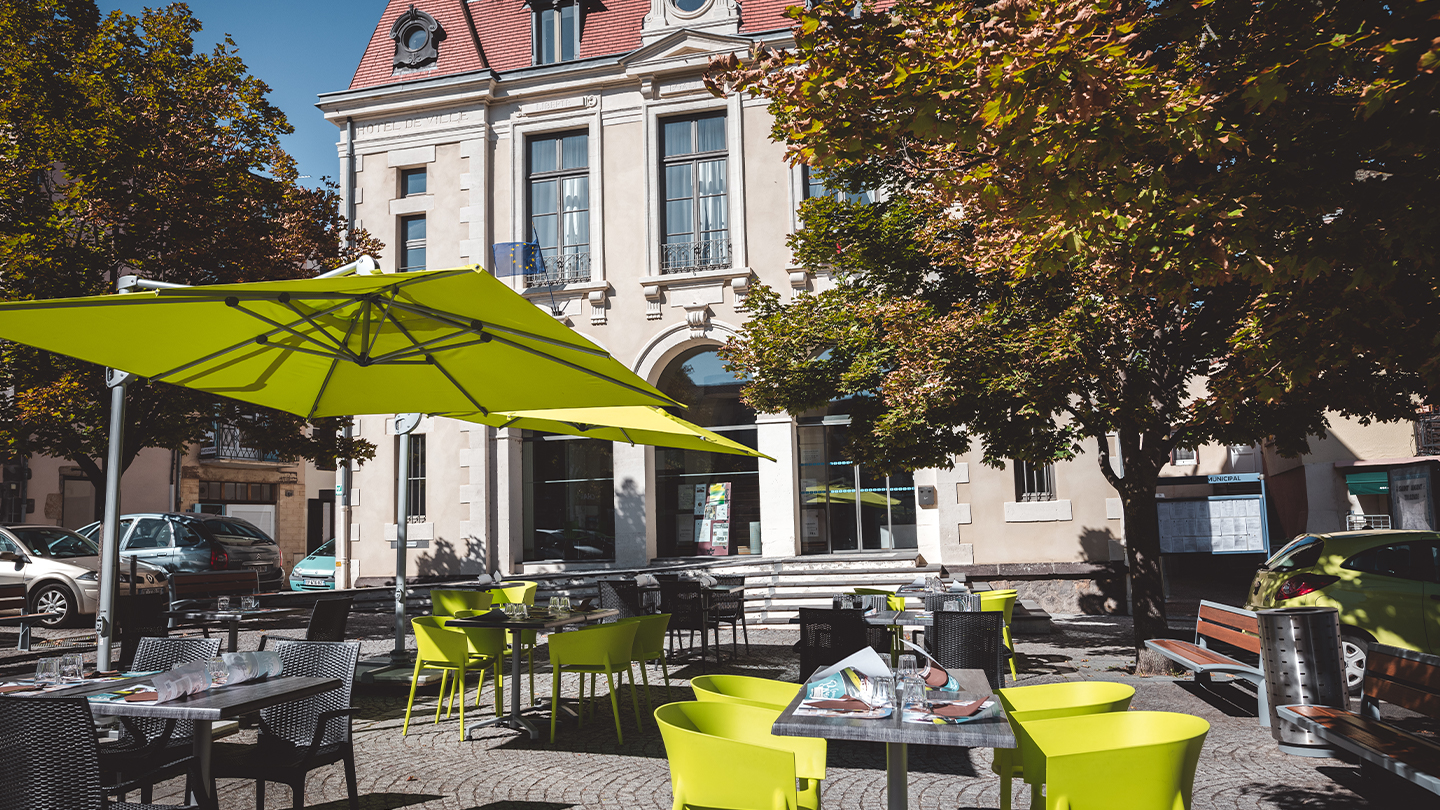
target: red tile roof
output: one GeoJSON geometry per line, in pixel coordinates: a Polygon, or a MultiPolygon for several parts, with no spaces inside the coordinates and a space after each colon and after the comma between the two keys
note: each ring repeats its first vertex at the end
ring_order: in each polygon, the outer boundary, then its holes
{"type": "MultiPolygon", "coordinates": [[[[487,67],[502,72],[533,66],[531,8],[522,0],[391,0],[380,20],[350,86],[351,90],[461,73],[487,67]],[[440,44],[438,61],[433,69],[393,76],[394,43],[389,34],[392,24],[412,5],[436,18],[448,36],[440,44]]],[[[641,46],[641,26],[650,9],[650,0],[605,0],[604,4],[586,4],[580,59],[627,53],[641,46]]],[[[797,0],[747,0],[742,11],[740,33],[758,33],[788,28],[792,22],[782,16],[783,10],[797,0]]]]}

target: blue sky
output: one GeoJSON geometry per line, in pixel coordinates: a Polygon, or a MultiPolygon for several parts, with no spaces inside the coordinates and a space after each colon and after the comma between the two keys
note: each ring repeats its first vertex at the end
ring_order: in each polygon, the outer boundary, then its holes
{"type": "MultiPolygon", "coordinates": [[[[387,2],[381,0],[190,0],[188,6],[204,28],[197,36],[197,49],[208,51],[228,32],[251,73],[271,86],[270,101],[284,111],[295,132],[284,140],[285,149],[297,160],[300,175],[310,175],[300,182],[315,186],[323,175],[335,178],[338,172],[336,149],[339,131],[314,107],[318,94],[346,89],[387,2]]],[[[137,15],[146,7],[162,7],[166,4],[157,0],[146,2],[96,0],[102,13],[118,10],[137,15]]]]}

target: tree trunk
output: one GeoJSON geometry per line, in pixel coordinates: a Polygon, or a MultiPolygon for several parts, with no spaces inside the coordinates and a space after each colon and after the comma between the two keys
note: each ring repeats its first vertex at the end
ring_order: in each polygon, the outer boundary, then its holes
{"type": "MultiPolygon", "coordinates": [[[[1146,660],[1151,657],[1144,643],[1148,639],[1169,637],[1163,581],[1160,565],[1160,548],[1155,485],[1128,486],[1120,492],[1125,520],[1124,527],[1131,586],[1133,629],[1133,642],[1137,652],[1137,672],[1155,671],[1154,663],[1146,660]]],[[[1127,483],[1131,471],[1127,469],[1127,483]]]]}

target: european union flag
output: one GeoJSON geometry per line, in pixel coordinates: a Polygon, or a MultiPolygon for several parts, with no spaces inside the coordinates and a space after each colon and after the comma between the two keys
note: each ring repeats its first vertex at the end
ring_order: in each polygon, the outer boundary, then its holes
{"type": "Polygon", "coordinates": [[[493,245],[494,275],[502,278],[517,275],[535,275],[540,273],[540,247],[538,243],[528,242],[512,242],[508,243],[497,243],[493,245]]]}

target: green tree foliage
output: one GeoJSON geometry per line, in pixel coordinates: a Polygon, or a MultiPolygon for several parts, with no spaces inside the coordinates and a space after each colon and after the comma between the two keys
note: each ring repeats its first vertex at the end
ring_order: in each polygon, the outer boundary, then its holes
{"type": "MultiPolygon", "coordinates": [[[[0,4],[0,298],[37,299],[111,293],[122,274],[191,285],[305,277],[381,247],[362,231],[348,245],[333,183],[312,190],[299,185],[293,161],[278,143],[291,129],[281,111],[268,103],[268,86],[249,74],[229,39],[209,53],[196,53],[193,38],[201,26],[182,3],[132,16],[117,13],[102,18],[90,0],[3,0],[0,4]]],[[[110,400],[99,367],[10,343],[0,350],[0,386],[10,390],[0,403],[0,437],[16,452],[37,452],[71,459],[102,492],[110,400]]],[[[339,441],[334,420],[307,425],[303,419],[168,385],[141,381],[129,386],[124,467],[145,447],[179,448],[203,438],[216,421],[240,425],[250,446],[316,460],[374,455],[368,443],[339,441]]]]}
{"type": "Polygon", "coordinates": [[[889,8],[852,14],[850,3],[820,0],[809,10],[794,8],[796,48],[717,60],[708,79],[714,92],[745,91],[766,96],[791,159],[828,172],[836,182],[887,188],[889,201],[871,206],[807,202],[792,247],[807,268],[834,267],[842,282],[833,290],[785,305],[768,289],[751,294],[755,316],[727,356],[755,378],[744,394],[757,409],[798,412],[840,397],[855,401],[854,455],[882,467],[944,466],[978,440],[986,462],[1063,460],[1090,448],[1123,502],[1137,641],[1166,634],[1155,497],[1157,475],[1176,446],[1270,440],[1283,454],[1302,452],[1308,436],[1325,434],[1326,412],[1395,420],[1413,414],[1414,396],[1435,388],[1436,214],[1425,184],[1437,176],[1435,141],[1436,2],[1264,3],[1217,0],[1150,4],[1094,0],[1006,0],[986,6],[948,0],[901,0],[889,8]],[[1397,330],[1418,329],[1413,345],[1397,346],[1397,330]],[[1124,465],[1109,458],[1113,439],[1124,465]]]}

